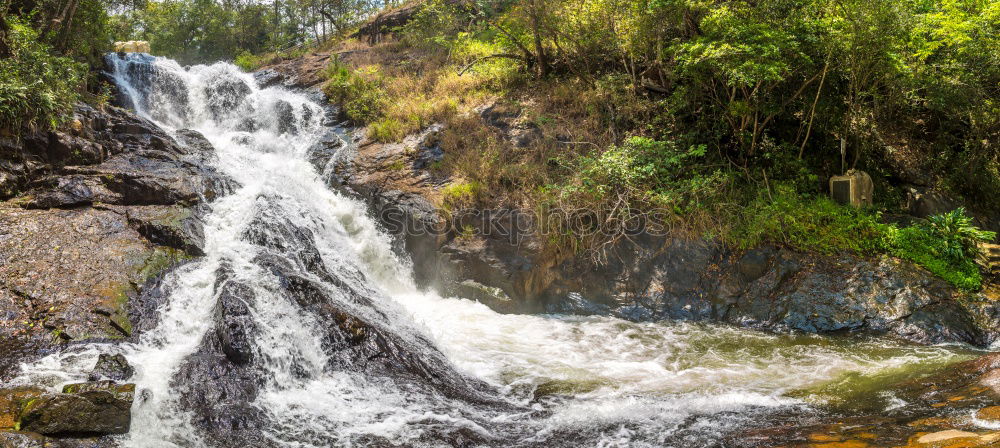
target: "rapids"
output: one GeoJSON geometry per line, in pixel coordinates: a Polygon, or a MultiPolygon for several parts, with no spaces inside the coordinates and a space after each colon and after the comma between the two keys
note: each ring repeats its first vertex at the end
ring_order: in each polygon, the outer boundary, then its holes
{"type": "MultiPolygon", "coordinates": [[[[391,239],[368,214],[363,203],[329,187],[310,161],[310,148],[337,126],[327,108],[311,96],[277,87],[258,88],[252,76],[227,63],[182,67],[170,59],[131,55],[111,58],[116,82],[136,112],[170,132],[191,128],[205,135],[217,150],[217,169],[238,184],[233,192],[214,201],[205,217],[205,256],[170,273],[165,280],[169,298],[159,311],[158,325],[135,342],[79,346],[23,366],[20,381],[58,386],[83,379],[100,352],[123,352],[137,369],[132,431],[120,441],[126,447],[179,447],[227,445],[194,409],[219,403],[199,403],[189,391],[214,387],[188,377],[217,323],[214,312],[225,284],[239,284],[250,292],[239,297],[249,308],[253,360],[251,372],[255,390],[249,403],[226,403],[254,408],[249,425],[261,444],[294,447],[359,446],[714,446],[776,412],[810,412],[815,406],[834,401],[845,391],[878,390],[878,386],[972,356],[971,352],[955,346],[920,347],[885,339],[770,334],[727,326],[666,321],[638,323],[607,317],[499,314],[474,301],[418,290],[411,279],[411,262],[394,251],[391,239]],[[359,363],[330,344],[332,323],[301,301],[292,300],[285,278],[301,278],[328,303],[365,323],[431,372],[391,363],[359,363]]],[[[890,397],[877,398],[887,407],[898,406],[890,397]]]]}

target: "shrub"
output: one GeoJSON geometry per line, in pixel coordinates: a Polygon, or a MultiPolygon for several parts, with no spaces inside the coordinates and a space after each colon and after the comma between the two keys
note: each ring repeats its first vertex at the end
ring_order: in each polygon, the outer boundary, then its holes
{"type": "Polygon", "coordinates": [[[951,250],[946,239],[942,239],[940,235],[926,226],[918,225],[899,230],[894,236],[893,248],[891,252],[898,257],[909,260],[925,268],[929,271],[961,289],[971,291],[979,290],[982,286],[982,278],[977,264],[971,259],[964,256],[951,256],[947,255],[951,250]]]}
{"type": "Polygon", "coordinates": [[[482,189],[481,185],[477,182],[456,182],[449,185],[442,189],[442,205],[447,210],[454,210],[462,206],[471,205],[478,197],[482,189]]]}
{"type": "Polygon", "coordinates": [[[322,89],[332,101],[342,105],[345,116],[356,123],[365,124],[370,123],[382,117],[388,103],[380,75],[377,70],[373,68],[361,71],[354,71],[337,60],[329,64],[323,72],[327,80],[322,89]]]}
{"type": "Polygon", "coordinates": [[[928,219],[928,232],[941,242],[941,255],[954,259],[974,259],[980,253],[979,244],[992,241],[996,238],[996,233],[982,230],[973,225],[971,217],[967,216],[964,208],[959,208],[950,212],[932,216],[928,219]]]}
{"type": "Polygon", "coordinates": [[[372,123],[369,127],[369,135],[372,140],[384,143],[399,141],[405,137],[405,133],[403,125],[400,121],[394,118],[382,118],[372,123]]]}
{"type": "Polygon", "coordinates": [[[263,60],[248,51],[244,50],[236,56],[233,63],[244,71],[249,72],[256,70],[263,65],[263,60]]]}
{"type": "Polygon", "coordinates": [[[55,56],[50,47],[42,43],[36,31],[13,16],[10,20],[11,30],[8,38],[14,57],[0,59],[0,128],[19,129],[26,127],[55,128],[70,117],[73,105],[79,98],[86,71],[85,65],[64,57],[55,56]]]}
{"type": "Polygon", "coordinates": [[[763,194],[745,206],[728,237],[738,248],[747,249],[765,242],[777,243],[800,250],[831,254],[845,251],[866,255],[886,252],[891,247],[893,227],[880,222],[878,215],[867,211],[843,206],[823,196],[812,197],[801,196],[789,186],[778,186],[773,195],[763,194]]]}

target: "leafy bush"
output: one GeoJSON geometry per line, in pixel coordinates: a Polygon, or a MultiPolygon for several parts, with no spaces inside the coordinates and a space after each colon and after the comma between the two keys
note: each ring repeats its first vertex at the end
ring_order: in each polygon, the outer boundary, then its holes
{"type": "Polygon", "coordinates": [[[370,123],[382,117],[388,103],[380,75],[376,69],[371,69],[363,71],[354,71],[337,60],[329,64],[323,72],[327,80],[323,87],[324,91],[331,100],[342,105],[345,115],[351,120],[357,123],[370,123]]]}
{"type": "Polygon", "coordinates": [[[383,143],[399,141],[405,137],[405,133],[402,122],[394,118],[382,118],[372,123],[369,127],[369,135],[372,140],[383,143]]]}
{"type": "Polygon", "coordinates": [[[982,279],[978,265],[969,257],[947,255],[952,252],[949,246],[949,242],[927,226],[918,225],[902,229],[895,233],[891,252],[898,257],[909,260],[925,268],[929,271],[961,289],[972,291],[982,289],[982,279]]]}
{"type": "Polygon", "coordinates": [[[685,150],[679,150],[673,141],[660,141],[645,137],[631,137],[621,145],[613,147],[595,159],[583,158],[584,184],[597,184],[597,188],[608,187],[627,187],[645,189],[656,191],[669,188],[669,182],[685,174],[685,165],[696,166],[696,160],[704,156],[706,150],[705,146],[695,146],[685,150]]]}
{"type": "Polygon", "coordinates": [[[233,63],[244,71],[249,72],[256,70],[263,65],[262,59],[252,54],[251,52],[244,50],[236,56],[233,63]]]}
{"type": "Polygon", "coordinates": [[[899,230],[893,236],[893,244],[891,252],[898,257],[912,261],[963,290],[979,290],[982,286],[982,277],[975,259],[979,251],[978,243],[991,241],[996,237],[995,233],[981,230],[972,224],[971,218],[966,215],[963,207],[950,212],[930,217],[927,224],[920,224],[899,230]]]}
{"type": "Polygon", "coordinates": [[[892,245],[893,227],[880,222],[878,215],[863,210],[843,206],[823,196],[812,197],[802,196],[788,186],[778,186],[773,195],[762,195],[742,209],[741,215],[729,235],[729,239],[738,247],[745,249],[767,242],[777,243],[800,250],[831,254],[844,251],[867,255],[886,252],[892,245]]]}
{"type": "Polygon", "coordinates": [[[450,184],[442,189],[442,205],[447,210],[454,210],[461,206],[469,205],[476,200],[482,190],[482,185],[477,182],[458,182],[450,184]]]}
{"type": "Polygon", "coordinates": [[[941,242],[941,255],[953,259],[973,259],[980,254],[979,243],[992,242],[996,237],[996,233],[982,230],[974,225],[971,217],[967,216],[964,208],[959,208],[950,212],[932,216],[928,220],[927,232],[941,242]]]}
{"type": "Polygon", "coordinates": [[[53,128],[64,122],[71,114],[73,104],[78,100],[86,71],[85,65],[64,57],[55,56],[50,47],[41,42],[37,32],[16,18],[10,18],[11,32],[8,38],[14,57],[0,59],[0,127],[16,130],[26,127],[53,128]]]}

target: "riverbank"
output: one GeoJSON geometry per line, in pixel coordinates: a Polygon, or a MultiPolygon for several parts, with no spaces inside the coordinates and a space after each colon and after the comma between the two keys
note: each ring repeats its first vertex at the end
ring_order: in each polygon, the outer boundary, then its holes
{"type": "MultiPolygon", "coordinates": [[[[464,127],[473,121],[487,133],[512,146],[502,151],[514,154],[539,145],[557,144],[556,138],[526,120],[530,108],[545,108],[543,97],[495,97],[471,87],[468,94],[451,93],[463,98],[454,114],[393,142],[381,142],[371,126],[359,129],[350,137],[356,145],[326,149],[341,152],[334,161],[317,158],[316,168],[325,174],[329,183],[363,197],[414,260],[418,283],[464,297],[473,297],[501,312],[552,312],[613,315],[632,320],[680,319],[721,321],[758,328],[825,333],[856,332],[887,333],[922,343],[959,341],[986,348],[996,340],[1000,305],[990,272],[984,270],[985,288],[975,291],[961,290],[913,263],[889,254],[874,255],[843,248],[830,252],[766,238],[751,246],[655,220],[639,210],[633,219],[649,227],[618,235],[602,234],[603,226],[592,227],[599,214],[532,207],[532,203],[469,188],[468,178],[440,167],[467,158],[468,150],[491,151],[461,138],[481,132],[464,127]],[[600,246],[563,246],[566,237],[600,246]],[[566,219],[577,220],[574,228],[563,227],[566,219]]],[[[398,42],[389,42],[370,47],[354,42],[346,49],[312,53],[264,68],[257,76],[267,82],[301,88],[330,89],[325,67],[335,65],[379,72],[389,86],[415,69],[398,63],[420,57],[398,42]]],[[[792,232],[795,225],[810,226],[805,239],[825,240],[828,248],[838,247],[830,235],[842,232],[857,245],[866,237],[845,226],[871,222],[862,214],[844,220],[800,222],[774,232],[792,232]]],[[[771,217],[800,211],[768,208],[771,217]]],[[[984,213],[978,222],[994,227],[995,222],[984,213]]],[[[833,213],[849,213],[846,208],[830,204],[833,213]]],[[[531,165],[534,159],[523,156],[517,163],[531,165]]],[[[927,209],[926,200],[912,209],[927,209]]],[[[920,220],[916,212],[907,220],[920,220]]]]}

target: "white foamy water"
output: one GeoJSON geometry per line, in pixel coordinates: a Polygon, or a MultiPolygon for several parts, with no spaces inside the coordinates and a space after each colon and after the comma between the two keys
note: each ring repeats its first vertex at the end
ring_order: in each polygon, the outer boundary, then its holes
{"type": "MultiPolygon", "coordinates": [[[[693,439],[692,446],[708,444],[767,409],[801,405],[811,399],[790,393],[837,381],[849,374],[873,377],[959,359],[950,348],[909,346],[883,341],[841,341],[815,336],[772,335],[724,326],[673,322],[633,323],[607,317],[502,315],[474,301],[418,291],[410,278],[410,264],[393,253],[390,238],[367,216],[365,205],[328,188],[307,157],[328,125],[323,108],[305,96],[279,88],[259,89],[250,76],[225,63],[184,68],[167,59],[135,55],[116,60],[118,80],[140,114],[171,132],[189,127],[203,133],[217,150],[217,169],[240,185],[232,193],[215,201],[205,219],[205,257],[168,275],[170,297],[160,312],[159,325],[135,343],[83,347],[24,366],[21,381],[53,385],[83,380],[100,352],[123,352],[137,368],[138,399],[134,405],[132,431],[121,442],[130,447],[182,447],[211,445],[192,423],[193,415],[178,399],[178,390],[188,386],[178,373],[212,328],[219,269],[227,265],[232,278],[252,287],[255,295],[247,299],[257,330],[254,352],[264,370],[261,389],[254,403],[269,419],[259,425],[274,445],[294,447],[365,446],[377,439],[403,446],[450,446],[456,439],[439,435],[459,430],[487,446],[665,446],[693,439]],[[330,325],[283,298],[279,280],[256,261],[267,250],[244,237],[254,222],[285,223],[310,232],[324,267],[356,293],[347,293],[343,285],[323,284],[327,299],[351,314],[389,329],[420,357],[435,360],[437,348],[456,371],[491,385],[503,406],[478,406],[428,388],[412,387],[388,377],[330,367],[332,354],[323,348],[323,327],[330,325]]],[[[292,260],[297,249],[290,241],[288,252],[275,254],[292,260]]],[[[303,272],[311,281],[326,282],[312,273],[303,272]]]]}

